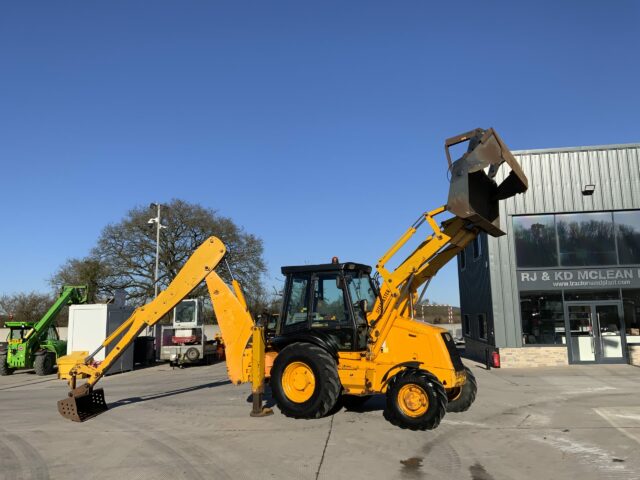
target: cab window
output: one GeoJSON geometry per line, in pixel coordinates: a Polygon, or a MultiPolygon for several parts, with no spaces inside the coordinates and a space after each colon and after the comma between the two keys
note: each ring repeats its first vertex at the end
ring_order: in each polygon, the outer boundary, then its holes
{"type": "Polygon", "coordinates": [[[47,337],[48,340],[59,340],[57,329],[53,326],[50,326],[48,330],[47,337]]]}
{"type": "Polygon", "coordinates": [[[370,276],[362,274],[356,277],[349,276],[345,277],[348,285],[350,297],[356,311],[361,311],[358,305],[362,300],[366,300],[367,306],[367,311],[370,312],[373,308],[376,299],[376,295],[370,276]]]}
{"type": "Polygon", "coordinates": [[[307,300],[309,281],[309,277],[305,276],[295,276],[291,278],[290,298],[288,304],[287,310],[285,313],[284,326],[297,325],[307,321],[308,315],[308,304],[307,300]]]}
{"type": "Polygon", "coordinates": [[[349,323],[349,311],[346,303],[341,277],[337,274],[326,274],[319,275],[314,283],[314,296],[313,294],[314,305],[312,319],[312,326],[315,324],[323,324],[332,325],[349,323]]]}
{"type": "Polygon", "coordinates": [[[21,328],[12,328],[10,332],[10,339],[13,340],[19,340],[23,338],[23,331],[25,331],[21,328]]]}

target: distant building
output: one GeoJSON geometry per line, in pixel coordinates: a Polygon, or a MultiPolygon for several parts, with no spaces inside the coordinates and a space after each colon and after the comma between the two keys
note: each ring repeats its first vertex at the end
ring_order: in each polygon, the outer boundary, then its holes
{"type": "Polygon", "coordinates": [[[501,227],[508,235],[496,238],[482,234],[458,256],[458,265],[463,332],[468,355],[483,360],[487,352],[499,351],[502,367],[586,363],[640,363],[640,144],[629,144],[513,152],[529,179],[529,190],[500,204],[501,227]]]}

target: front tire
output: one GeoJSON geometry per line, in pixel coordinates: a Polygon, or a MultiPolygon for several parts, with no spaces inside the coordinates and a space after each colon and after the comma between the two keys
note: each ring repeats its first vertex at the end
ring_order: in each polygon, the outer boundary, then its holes
{"type": "Polygon", "coordinates": [[[462,412],[467,411],[474,402],[477,394],[477,382],[475,377],[469,368],[465,367],[466,377],[466,381],[464,385],[458,389],[455,389],[449,397],[449,401],[447,407],[447,412],[462,412]]]}
{"type": "Polygon", "coordinates": [[[447,406],[447,396],[444,387],[434,375],[424,370],[404,370],[393,377],[389,383],[386,394],[387,400],[384,415],[389,422],[399,427],[414,430],[426,430],[435,429],[440,423],[446,412],[447,406]]]}
{"type": "Polygon", "coordinates": [[[9,367],[7,363],[7,357],[5,356],[0,356],[0,376],[5,376],[13,374],[14,370],[14,369],[9,367]]]}
{"type": "Polygon", "coordinates": [[[55,355],[51,353],[46,353],[41,355],[37,355],[34,361],[34,365],[35,373],[40,376],[44,376],[49,375],[54,373],[55,355]]]}
{"type": "Polygon", "coordinates": [[[287,346],[276,356],[271,373],[270,384],[273,396],[280,411],[286,416],[296,418],[310,419],[323,417],[332,411],[338,400],[341,388],[336,361],[326,350],[313,344],[298,342],[287,346]]]}

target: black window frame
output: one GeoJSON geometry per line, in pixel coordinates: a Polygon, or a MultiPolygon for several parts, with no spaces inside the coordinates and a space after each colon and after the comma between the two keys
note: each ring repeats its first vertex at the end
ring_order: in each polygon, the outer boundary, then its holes
{"type": "Polygon", "coordinates": [[[282,314],[280,316],[276,332],[277,335],[292,333],[298,331],[308,330],[310,327],[310,312],[312,288],[312,275],[307,273],[299,273],[288,276],[285,286],[285,297],[283,300],[282,314]],[[303,279],[307,282],[306,287],[305,300],[306,314],[306,321],[302,321],[294,323],[287,324],[288,312],[286,309],[290,307],[291,295],[293,289],[292,284],[295,278],[303,279]]]}
{"type": "Polygon", "coordinates": [[[472,245],[473,260],[476,261],[482,257],[482,253],[481,234],[479,234],[473,239],[472,243],[471,241],[472,245]]]}
{"type": "Polygon", "coordinates": [[[459,255],[460,269],[460,271],[464,271],[466,268],[466,248],[464,248],[460,251],[459,255]]]}
{"type": "Polygon", "coordinates": [[[486,313],[477,313],[478,327],[478,339],[488,341],[488,321],[486,313]],[[484,330],[484,336],[481,334],[484,330]]]}
{"type": "Polygon", "coordinates": [[[462,326],[463,332],[463,336],[471,337],[471,323],[469,314],[464,314],[462,320],[463,325],[462,326]]]}

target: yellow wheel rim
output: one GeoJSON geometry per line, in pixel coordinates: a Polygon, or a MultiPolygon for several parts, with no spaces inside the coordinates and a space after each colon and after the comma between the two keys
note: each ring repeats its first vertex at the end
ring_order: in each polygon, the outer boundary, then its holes
{"type": "Polygon", "coordinates": [[[315,376],[311,368],[306,364],[302,362],[291,362],[284,370],[282,378],[282,386],[285,394],[290,401],[297,403],[302,403],[308,401],[312,396],[315,390],[315,376]]]}
{"type": "Polygon", "coordinates": [[[429,401],[428,396],[424,389],[415,384],[408,384],[401,387],[397,395],[398,405],[401,411],[406,415],[414,418],[419,417],[425,414],[429,407],[429,401]]]}
{"type": "Polygon", "coordinates": [[[462,392],[462,387],[458,387],[453,389],[448,392],[448,401],[451,402],[456,400],[460,397],[462,392]]]}

